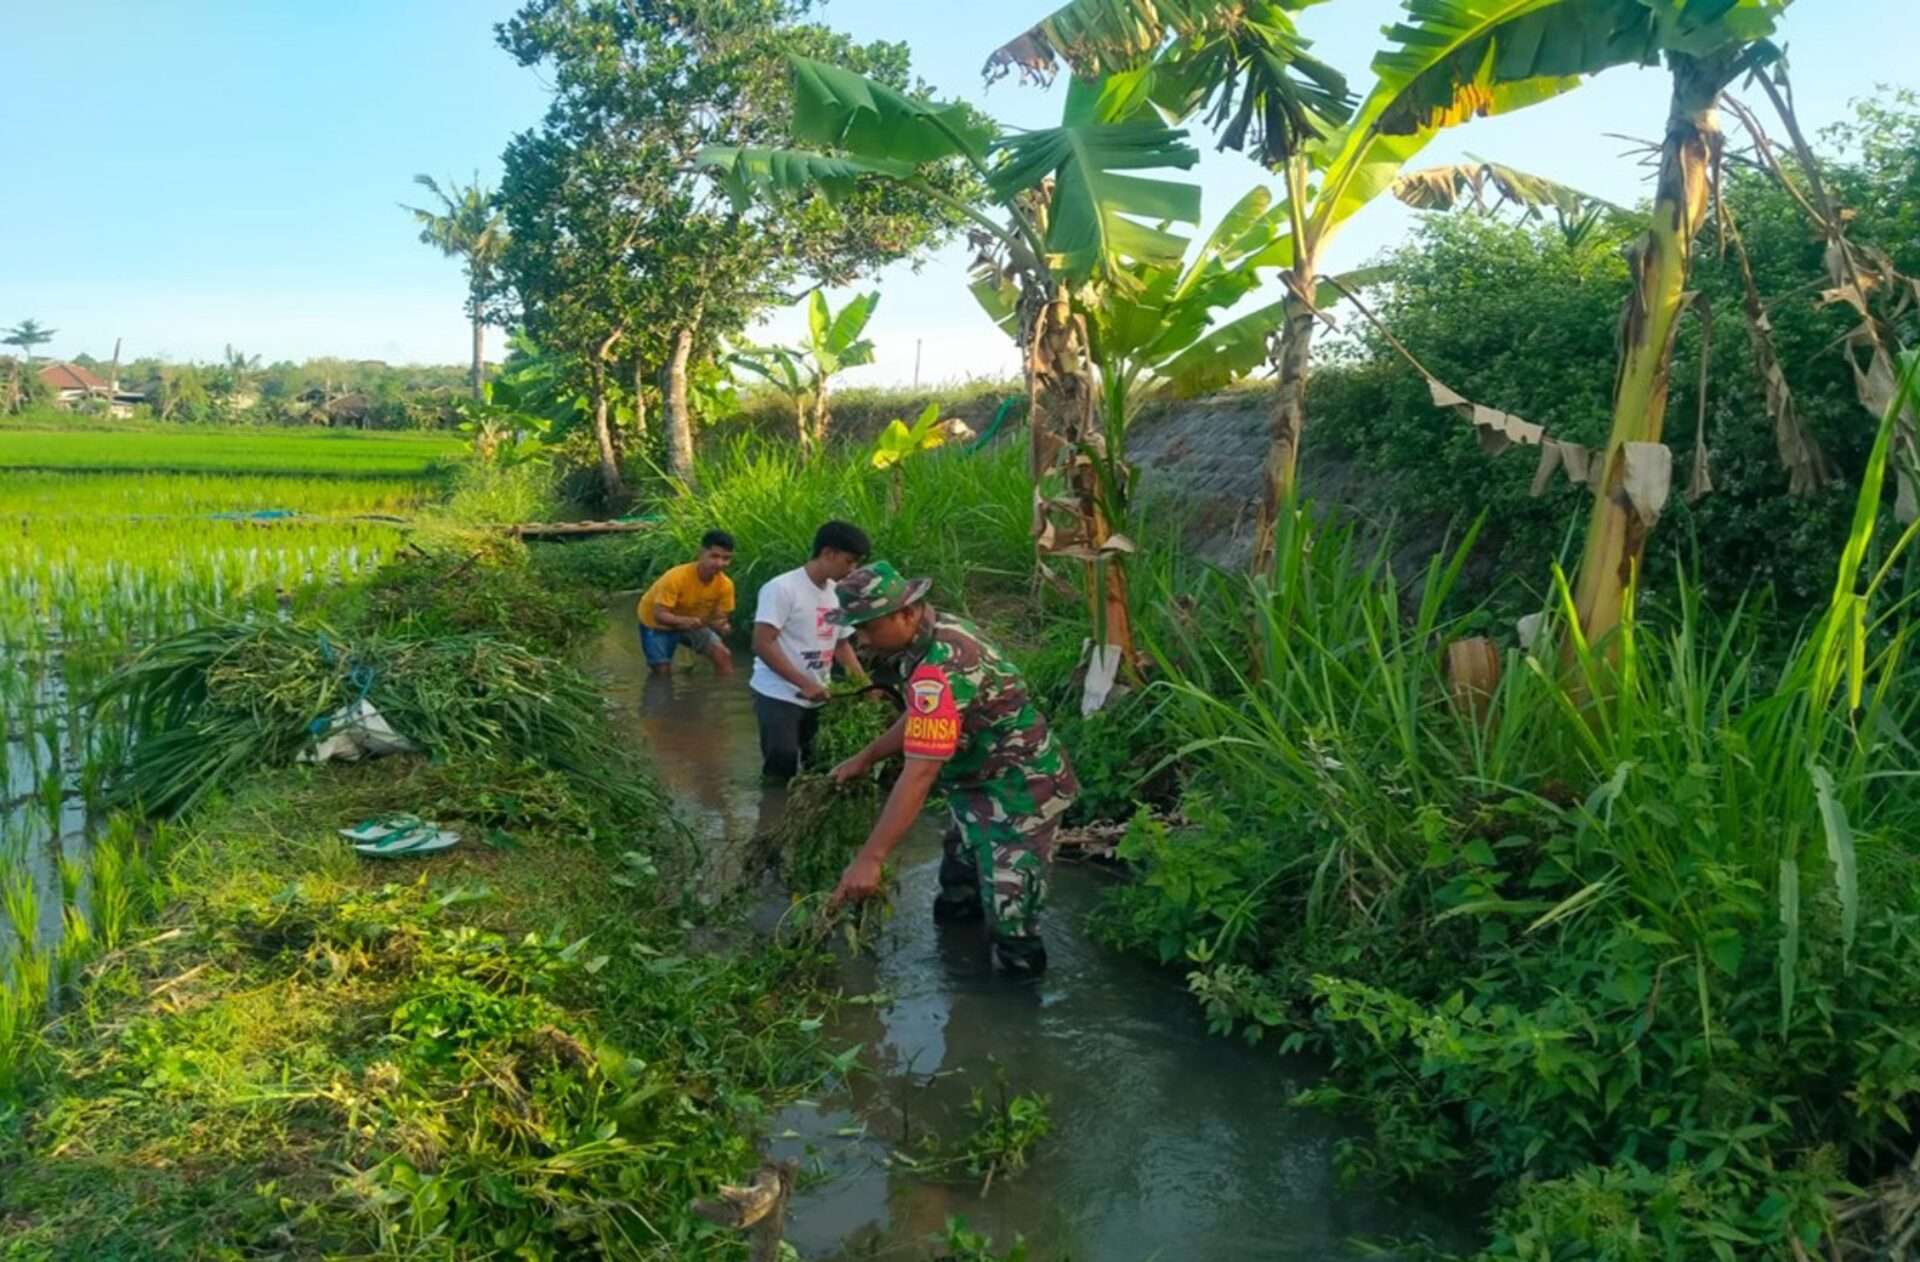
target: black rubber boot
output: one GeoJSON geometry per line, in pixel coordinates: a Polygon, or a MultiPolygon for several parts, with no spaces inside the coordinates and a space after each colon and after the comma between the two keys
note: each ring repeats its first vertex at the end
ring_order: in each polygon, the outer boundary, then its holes
{"type": "Polygon", "coordinates": [[[1002,973],[1010,977],[1038,977],[1046,971],[1047,955],[1043,940],[1037,936],[1017,937],[994,935],[993,952],[996,964],[1002,973]]]}
{"type": "Polygon", "coordinates": [[[938,925],[976,924],[985,920],[985,908],[977,896],[966,898],[950,898],[944,892],[934,900],[932,907],[934,922],[938,925]]]}
{"type": "Polygon", "coordinates": [[[954,924],[977,923],[985,919],[985,909],[980,888],[980,876],[977,864],[965,847],[957,830],[950,829],[943,839],[943,854],[938,873],[939,891],[932,907],[935,924],[954,924]]]}

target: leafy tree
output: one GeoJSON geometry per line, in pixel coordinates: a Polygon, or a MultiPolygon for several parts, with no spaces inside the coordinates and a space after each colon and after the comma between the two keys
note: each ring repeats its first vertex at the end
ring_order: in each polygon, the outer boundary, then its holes
{"type": "Polygon", "coordinates": [[[155,400],[162,420],[199,421],[209,419],[212,399],[200,369],[191,363],[177,366],[163,366],[159,371],[157,382],[148,390],[149,398],[155,400]]]}
{"type": "Polygon", "coordinates": [[[512,234],[501,268],[520,300],[526,332],[541,346],[564,354],[585,379],[578,383],[587,402],[603,498],[616,507],[627,499],[612,427],[610,364],[616,346],[630,334],[641,278],[632,257],[642,224],[620,208],[621,174],[609,164],[551,132],[518,136],[506,151],[502,197],[512,234]]]}
{"type": "Polygon", "coordinates": [[[494,275],[506,246],[505,220],[495,207],[494,195],[481,184],[476,171],[472,184],[461,185],[450,179],[444,188],[430,175],[416,174],[413,182],[425,188],[439,203],[439,210],[403,205],[421,226],[420,240],[448,257],[462,259],[468,282],[467,310],[472,330],[471,388],[475,399],[481,399],[484,374],[484,328],[488,315],[488,301],[494,287],[494,275]]]}
{"type": "Polygon", "coordinates": [[[20,348],[28,369],[32,368],[34,347],[47,343],[57,334],[57,330],[45,328],[32,319],[25,319],[15,326],[7,330],[4,337],[0,337],[0,345],[12,345],[20,348]]]}
{"type": "MultiPolygon", "coordinates": [[[[529,0],[499,31],[500,42],[521,64],[545,68],[556,90],[542,128],[514,138],[500,197],[515,238],[502,265],[505,279],[522,303],[528,332],[538,341],[577,355],[590,391],[607,400],[601,365],[624,350],[639,405],[656,379],[666,406],[670,468],[683,484],[691,484],[695,386],[723,343],[803,286],[840,285],[934,244],[958,221],[952,210],[893,189],[873,188],[846,202],[794,196],[749,205],[732,202],[688,169],[693,155],[706,144],[752,145],[786,135],[788,109],[782,57],[794,52],[842,60],[899,89],[910,86],[908,54],[903,44],[861,45],[808,20],[811,0],[529,0]]],[[[612,432],[601,446],[603,481],[618,476],[612,432]]]]}
{"type": "Polygon", "coordinates": [[[830,425],[829,390],[831,378],[844,369],[873,363],[873,344],[862,336],[880,297],[877,292],[854,296],[837,314],[831,311],[823,293],[815,289],[808,301],[808,344],[798,349],[776,346],[752,348],[735,354],[731,361],[763,377],[789,398],[796,411],[797,439],[802,452],[816,451],[824,447],[830,425]]]}

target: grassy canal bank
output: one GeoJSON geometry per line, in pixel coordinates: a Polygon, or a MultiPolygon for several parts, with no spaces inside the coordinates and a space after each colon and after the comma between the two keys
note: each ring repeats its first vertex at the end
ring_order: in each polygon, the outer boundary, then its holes
{"type": "MultiPolygon", "coordinates": [[[[21,944],[10,963],[0,1138],[0,1259],[744,1257],[742,1238],[695,1215],[693,1201],[753,1176],[768,1122],[782,1106],[833,1087],[853,1069],[853,1050],[827,1043],[822,1026],[836,1002],[829,954],[816,939],[767,941],[731,933],[740,914],[637,749],[614,733],[580,659],[602,628],[605,588],[634,586],[680,546],[672,522],[654,539],[535,551],[448,525],[390,553],[378,569],[301,592],[289,618],[204,619],[194,630],[122,643],[123,670],[85,712],[89,724],[125,723],[131,752],[86,803],[92,846],[69,864],[61,938],[21,944]],[[428,751],[351,765],[299,766],[310,720],[363,696],[428,751]],[[357,856],[336,830],[393,811],[410,811],[461,833],[460,846],[426,859],[380,861],[357,856]]],[[[786,561],[813,505],[785,505],[747,460],[724,509],[757,551],[742,575],[743,596],[786,561]]],[[[1019,540],[1018,467],[1012,457],[981,463],[1007,494],[966,501],[973,484],[925,484],[942,499],[924,510],[978,523],[1007,508],[1009,540],[1019,540]]],[[[948,530],[931,565],[959,588],[973,559],[948,530]]],[[[957,1232],[957,1256],[986,1256],[986,1241],[957,1232]]]]}
{"type": "MultiPolygon", "coordinates": [[[[152,826],[127,856],[145,875],[145,915],[125,919],[60,995],[52,1023],[17,1045],[15,1092],[0,1121],[2,1255],[11,1259],[322,1256],[698,1257],[718,1230],[691,1215],[691,1200],[752,1172],[755,1120],[837,1070],[819,1035],[818,954],[773,945],[733,958],[688,949],[701,919],[696,858],[641,761],[609,739],[560,657],[533,660],[575,743],[523,740],[473,676],[428,680],[446,722],[484,727],[453,757],[397,756],[359,766],[273,767],[262,746],[305,706],[298,669],[248,674],[244,636],[198,675],[217,700],[190,720],[208,762],[230,759],[181,819],[152,826]],[[335,830],[396,809],[412,811],[462,832],[464,844],[431,860],[381,862],[357,857],[335,830]]],[[[513,648],[506,636],[579,635],[566,621],[577,597],[531,580],[524,558],[507,551],[467,567],[451,603],[401,563],[347,601],[357,607],[329,628],[343,660],[379,626],[388,638],[459,622],[480,653],[513,648]],[[487,633],[473,628],[484,607],[508,614],[487,633]]],[[[390,650],[372,699],[405,691],[408,654],[390,650]]],[[[277,635],[320,634],[302,624],[277,635]]]]}

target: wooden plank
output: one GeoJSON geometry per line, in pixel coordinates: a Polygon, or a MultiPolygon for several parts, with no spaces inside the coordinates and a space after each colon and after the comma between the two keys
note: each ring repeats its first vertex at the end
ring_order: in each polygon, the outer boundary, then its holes
{"type": "Polygon", "coordinates": [[[504,527],[509,533],[524,540],[534,540],[631,533],[651,529],[655,523],[616,521],[588,521],[584,522],[532,523],[504,527]]]}

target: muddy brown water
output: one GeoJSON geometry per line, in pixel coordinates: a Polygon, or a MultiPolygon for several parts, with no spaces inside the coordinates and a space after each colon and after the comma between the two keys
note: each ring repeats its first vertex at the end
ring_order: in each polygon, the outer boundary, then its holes
{"type": "MultiPolygon", "coordinates": [[[[804,1172],[786,1237],[806,1260],[925,1259],[948,1218],[961,1218],[1004,1248],[1024,1236],[1032,1262],[1396,1257],[1381,1240],[1422,1236],[1451,1249],[1470,1245],[1472,1207],[1435,1205],[1338,1183],[1333,1166],[1334,1147],[1350,1130],[1288,1101],[1320,1075],[1316,1062],[1210,1034],[1177,975],[1089,941],[1082,923],[1119,873],[1087,864],[1057,863],[1045,926],[1051,968],[1038,983],[1013,982],[993,973],[979,926],[935,927],[928,910],[936,886],[939,822],[928,818],[902,851],[893,913],[874,950],[839,964],[842,990],[864,1001],[845,1006],[826,1031],[835,1046],[859,1046],[862,1068],[842,1091],[779,1113],[772,1126],[772,1155],[799,1158],[804,1172]],[[983,1197],[979,1179],[941,1180],[921,1177],[898,1158],[917,1154],[928,1134],[956,1142],[973,1128],[965,1108],[975,1088],[994,1093],[997,1068],[1012,1091],[1047,1095],[1053,1129],[1024,1170],[998,1178],[983,1197]]],[[[615,604],[597,659],[617,720],[646,750],[698,836],[723,850],[740,844],[780,809],[779,795],[761,789],[756,732],[744,669],[725,679],[684,658],[671,678],[648,678],[626,598],[615,604]]]]}

